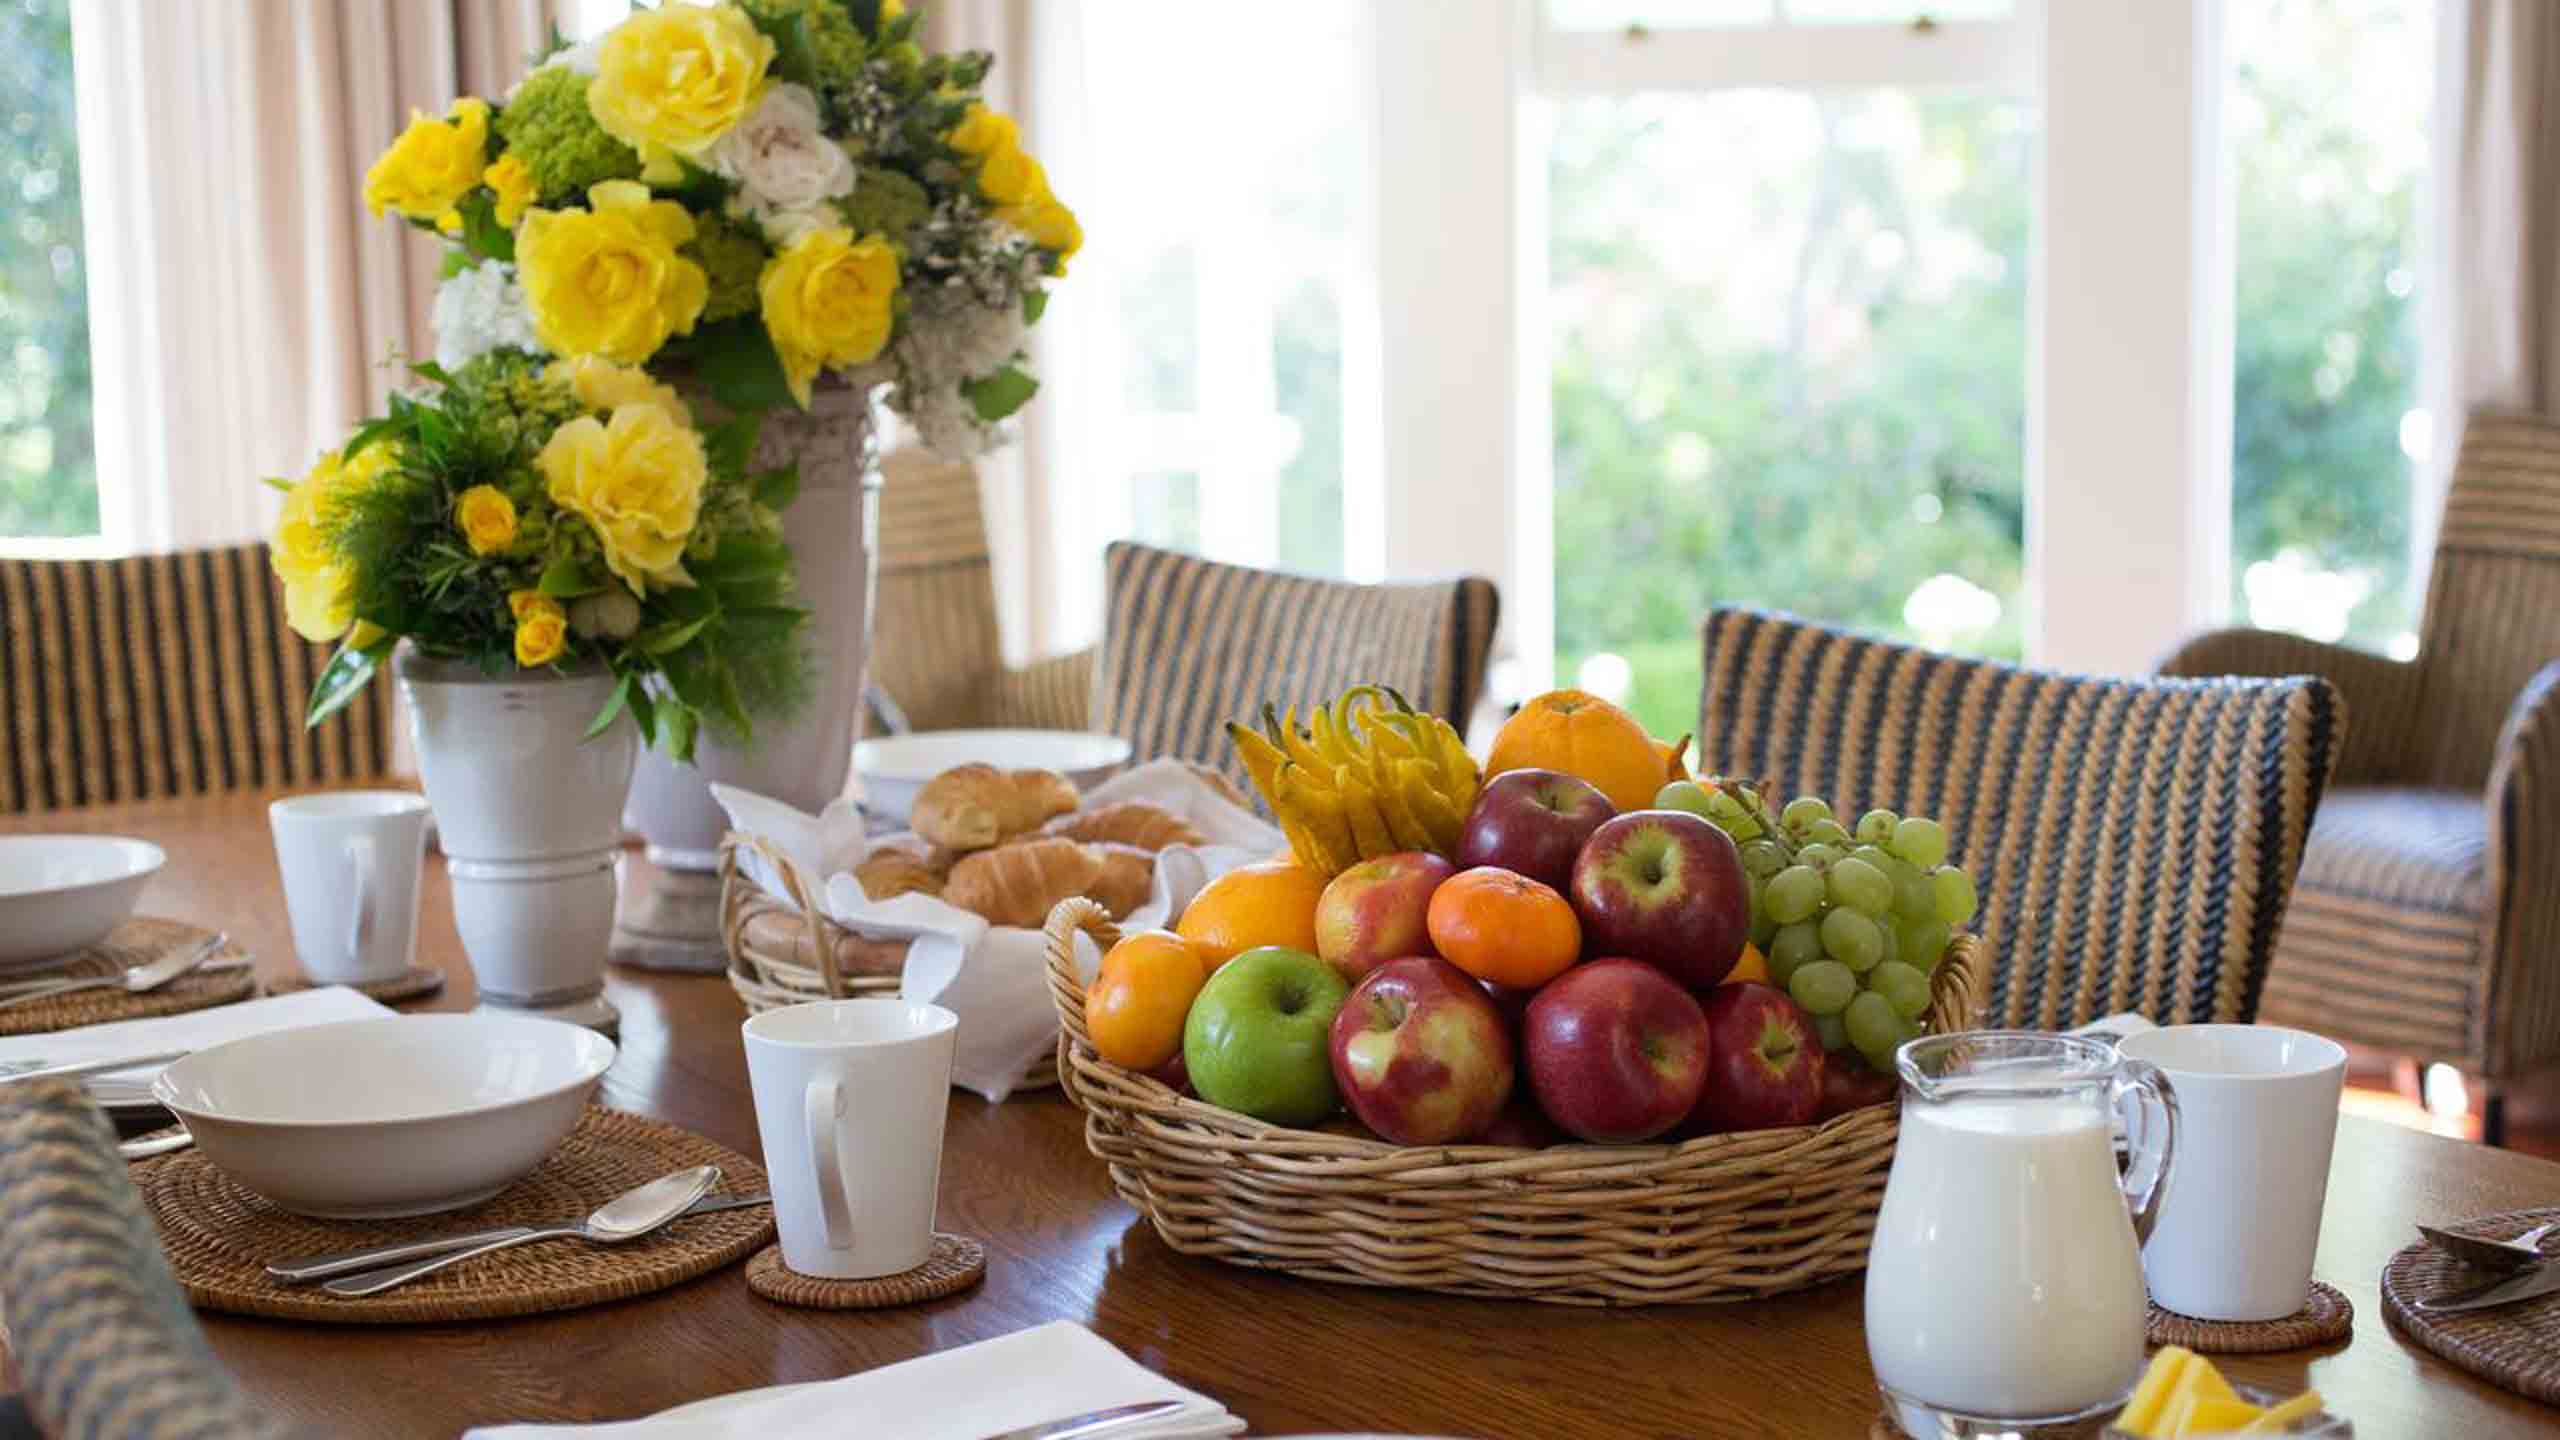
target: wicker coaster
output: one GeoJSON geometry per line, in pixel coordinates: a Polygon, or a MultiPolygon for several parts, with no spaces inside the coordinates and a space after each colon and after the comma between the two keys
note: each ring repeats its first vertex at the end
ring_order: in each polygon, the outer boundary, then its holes
{"type": "Polygon", "coordinates": [[[816,1309],[870,1309],[898,1307],[946,1297],[978,1285],[986,1269],[985,1247],[973,1238],[937,1231],[929,1257],[923,1266],[900,1274],[859,1280],[836,1280],[800,1275],[783,1265],[779,1243],[766,1246],[747,1262],[747,1282],[756,1295],[781,1304],[816,1309]]]}
{"type": "MultiPolygon", "coordinates": [[[[354,983],[347,987],[379,1002],[392,1003],[435,996],[444,989],[446,981],[442,972],[429,967],[415,966],[404,973],[387,979],[354,983]]],[[[324,984],[303,973],[298,972],[271,983],[271,989],[279,993],[319,988],[324,984]]]]}
{"type": "MultiPolygon", "coordinates": [[[[0,1009],[0,1036],[46,1032],[105,1022],[174,1014],[250,999],[257,991],[256,974],[245,968],[191,973],[149,992],[135,994],[116,989],[92,989],[0,1009]]],[[[137,917],[122,922],[106,939],[65,963],[9,972],[1,980],[105,977],[201,944],[216,932],[173,920],[137,917]]],[[[252,958],[235,943],[228,943],[206,963],[244,962],[252,958]]]]}
{"type": "Polygon", "coordinates": [[[310,1288],[278,1285],[265,1276],[262,1265],[278,1256],[317,1253],[509,1224],[551,1222],[582,1216],[633,1185],[684,1167],[715,1163],[723,1169],[722,1194],[765,1189],[766,1175],[753,1160],[671,1124],[592,1106],[560,1147],[532,1173],[492,1199],[464,1210],[402,1220],[348,1222],[313,1219],[284,1212],[230,1181],[193,1149],[134,1164],[130,1171],[158,1226],[167,1257],[193,1304],[204,1309],[309,1321],[364,1324],[437,1322],[503,1317],[574,1308],[652,1293],[733,1263],[770,1241],[775,1233],[769,1207],[757,1207],[684,1218],[645,1238],[610,1247],[563,1241],[497,1252],[371,1298],[339,1299],[310,1288]]]}
{"type": "Polygon", "coordinates": [[[2304,1306],[2292,1315],[2266,1322],[2233,1322],[2196,1319],[2150,1304],[2146,1317],[2146,1340],[2153,1346],[2178,1345],[2203,1354],[2238,1354],[2280,1352],[2329,1344],[2347,1338],[2352,1331],[2353,1305],[2342,1292],[2316,1279],[2304,1306]]]}
{"type": "MultiPolygon", "coordinates": [[[[2433,1354],[2498,1386],[2545,1403],[2560,1404],[2560,1299],[2547,1297],[2484,1310],[2438,1315],[2417,1310],[2414,1303],[2484,1284],[2490,1277],[2425,1244],[2414,1244],[2392,1256],[2381,1276],[2382,1309],[2390,1325],[2433,1354]]],[[[2489,1238],[2511,1238],[2544,1221],[2560,1218],[2560,1208],[2547,1207],[2504,1212],[2461,1221],[2454,1229],[2489,1238]]]]}

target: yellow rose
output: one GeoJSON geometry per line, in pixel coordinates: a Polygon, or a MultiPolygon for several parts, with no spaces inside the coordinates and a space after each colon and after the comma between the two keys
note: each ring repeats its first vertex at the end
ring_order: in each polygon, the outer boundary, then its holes
{"type": "Polygon", "coordinates": [[[629,181],[607,181],[589,189],[590,210],[528,210],[517,240],[517,265],[538,337],[554,352],[570,356],[597,355],[627,364],[644,363],[672,334],[690,333],[708,297],[708,278],[700,265],[676,252],[694,233],[693,221],[680,204],[651,199],[645,186],[629,181]]]}
{"type": "Polygon", "coordinates": [[[519,667],[532,668],[550,663],[564,652],[568,628],[565,611],[557,601],[534,590],[518,590],[509,595],[509,607],[515,622],[514,653],[519,667]]]}
{"type": "Polygon", "coordinates": [[[856,240],[844,227],[822,227],[808,231],[765,265],[760,281],[761,314],[796,398],[804,408],[809,404],[811,385],[820,366],[840,368],[874,359],[887,342],[892,328],[894,299],[900,282],[896,253],[878,235],[856,240]]]}
{"type": "Polygon", "coordinates": [[[952,148],[966,155],[984,157],[1001,149],[1018,148],[1019,138],[1016,123],[1010,118],[978,102],[972,102],[965,110],[963,120],[944,138],[952,148]]]}
{"type": "Polygon", "coordinates": [[[1045,173],[1038,161],[1015,145],[1005,145],[986,155],[978,173],[979,189],[999,207],[1024,204],[1049,193],[1045,173]]]}
{"type": "Polygon", "coordinates": [[[459,496],[456,503],[456,522],[474,554],[484,556],[504,550],[515,541],[518,528],[517,508],[504,493],[489,484],[472,486],[459,496]]]}
{"type": "Polygon", "coordinates": [[[271,546],[271,567],[285,589],[288,625],[307,640],[324,643],[346,632],[352,620],[353,576],[343,565],[329,541],[337,504],[346,494],[370,484],[395,462],[391,446],[376,444],[348,463],[338,451],[326,452],[286,495],[271,546]]]}
{"type": "Polygon", "coordinates": [[[558,429],[536,460],[553,503],[585,520],[596,535],[607,566],[638,596],[652,582],[661,588],[692,583],[682,564],[685,545],[696,523],[709,472],[700,434],[657,404],[620,405],[607,423],[585,415],[558,429]]]}
{"type": "Polygon", "coordinates": [[[499,225],[512,230],[525,211],[538,199],[538,186],[531,168],[511,151],[503,155],[483,172],[482,181],[491,188],[495,195],[494,214],[499,225]]]}
{"type": "Polygon", "coordinates": [[[543,372],[545,381],[568,384],[579,404],[589,410],[608,414],[624,404],[651,403],[662,405],[684,423],[693,423],[689,407],[674,387],[660,382],[638,367],[619,364],[593,355],[555,361],[543,372]]]}
{"type": "Polygon", "coordinates": [[[879,22],[884,26],[904,16],[906,12],[905,0],[880,0],[878,11],[879,22]]]}
{"type": "Polygon", "coordinates": [[[482,100],[467,97],[456,102],[448,119],[439,119],[414,110],[408,128],[366,173],[364,201],[377,219],[389,208],[414,219],[435,221],[441,228],[459,229],[458,202],[481,181],[488,136],[488,105],[482,100]]]}
{"type": "Polygon", "coordinates": [[[1083,238],[1079,222],[1070,210],[1052,196],[1044,194],[1025,205],[1008,207],[998,212],[999,218],[1021,230],[1039,246],[1057,253],[1062,266],[1080,250],[1083,238]]]}
{"type": "Polygon", "coordinates": [[[644,162],[643,178],[664,183],[681,178],[674,156],[699,157],[761,100],[776,46],[735,7],[669,4],[636,13],[607,35],[597,55],[597,74],[588,91],[590,112],[603,130],[637,149],[644,162]]]}

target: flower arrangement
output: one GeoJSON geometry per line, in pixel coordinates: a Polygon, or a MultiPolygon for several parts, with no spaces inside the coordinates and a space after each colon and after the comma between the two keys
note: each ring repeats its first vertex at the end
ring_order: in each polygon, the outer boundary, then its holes
{"type": "Polygon", "coordinates": [[[630,712],[645,740],[687,760],[702,724],[751,737],[751,714],[789,712],[807,687],[792,569],[778,514],[798,486],[796,467],[750,472],[760,414],[752,410],[705,431],[675,391],[633,366],[595,357],[547,360],[501,347],[448,371],[435,363],[415,367],[429,389],[400,397],[297,481],[271,481],[287,492],[272,551],[292,628],[312,641],[345,640],[315,683],[307,716],[314,725],[352,701],[403,637],[430,656],[470,661],[489,673],[601,663],[617,681],[590,734],[630,712]]]}
{"type": "Polygon", "coordinates": [[[985,451],[1037,387],[1026,367],[1026,334],[1082,239],[1010,120],[977,96],[992,59],[981,51],[928,56],[914,40],[919,18],[899,0],[666,0],[584,45],[555,49],[501,102],[463,97],[443,116],[418,115],[367,173],[365,203],[444,237],[452,247],[435,308],[439,364],[450,372],[489,352],[607,360],[694,379],[731,412],[807,404],[822,374],[884,393],[930,447],[960,457],[985,451]]]}

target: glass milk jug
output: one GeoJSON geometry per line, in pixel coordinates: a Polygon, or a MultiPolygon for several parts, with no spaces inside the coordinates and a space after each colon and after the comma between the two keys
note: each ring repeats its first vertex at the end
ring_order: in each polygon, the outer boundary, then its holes
{"type": "Polygon", "coordinates": [[[2101,1042],[2045,1033],[1980,1031],[1916,1039],[1897,1054],[1902,1099],[1898,1143],[1869,1256],[1864,1324],[1872,1363],[1887,1407],[1913,1437],[2061,1431],[2118,1405],[2143,1369],[2146,1295],[2138,1250],[2164,1187],[2176,1126],[2175,1100],[2157,1071],[2101,1042]],[[2113,1135],[2120,1106],[2128,1118],[2135,1163],[2120,1178],[2113,1135]]]}

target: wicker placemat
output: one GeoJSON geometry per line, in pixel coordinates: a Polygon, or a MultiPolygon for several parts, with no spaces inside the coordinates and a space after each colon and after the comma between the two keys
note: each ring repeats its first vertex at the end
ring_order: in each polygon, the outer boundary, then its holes
{"type": "MultiPolygon", "coordinates": [[[[2418,1310],[2415,1303],[2483,1284],[2491,1277],[2421,1242],[2397,1252],[2387,1264],[2381,1278],[2382,1309],[2390,1325],[2449,1363],[2507,1389],[2545,1403],[2560,1404],[2560,1297],[2549,1296],[2490,1309],[2439,1315],[2418,1310]]],[[[2535,1225],[2560,1217],[2560,1208],[2546,1207],[2497,1213],[2461,1221],[2451,1228],[2486,1238],[2513,1238],[2535,1225]]]]}
{"type": "Polygon", "coordinates": [[[318,1220],[284,1212],[230,1181],[193,1149],[135,1164],[131,1172],[153,1214],[173,1268],[195,1306],[206,1309],[308,1321],[367,1324],[435,1322],[503,1317],[569,1309],[651,1293],[735,1262],[774,1238],[771,1211],[758,1207],[680,1219],[647,1238],[607,1247],[567,1239],[493,1253],[374,1297],[343,1299],[270,1281],[261,1267],[272,1259],[512,1224],[574,1220],[634,1185],[681,1168],[712,1163],[723,1168],[722,1193],[763,1190],[766,1176],[754,1160],[678,1127],[637,1115],[592,1106],[562,1145],[531,1174],[492,1199],[469,1209],[407,1220],[348,1222],[318,1220]]]}
{"type": "MultiPolygon", "coordinates": [[[[247,968],[191,973],[140,995],[117,989],[92,989],[0,1009],[0,1035],[33,1034],[105,1022],[181,1013],[245,1000],[257,992],[256,974],[247,968]]],[[[7,973],[5,980],[103,977],[195,947],[215,935],[213,931],[169,919],[134,917],[123,922],[104,940],[66,963],[7,973]]],[[[235,943],[227,943],[206,963],[245,962],[251,957],[235,943]]]]}
{"type": "Polygon", "coordinates": [[[766,1299],[791,1306],[822,1309],[869,1309],[897,1307],[942,1298],[974,1286],[982,1280],[986,1266],[985,1246],[973,1238],[937,1231],[927,1262],[916,1269],[889,1276],[850,1280],[830,1279],[799,1274],[785,1267],[778,1243],[765,1247],[749,1260],[745,1274],[752,1292],[766,1299]]]}
{"type": "MultiPolygon", "coordinates": [[[[434,996],[442,991],[447,981],[440,971],[424,966],[414,966],[402,974],[387,979],[354,983],[346,987],[385,1004],[434,996]]],[[[270,989],[280,993],[320,988],[324,984],[303,973],[298,972],[271,983],[270,989]]]]}
{"type": "Polygon", "coordinates": [[[2288,1317],[2262,1322],[2213,1321],[2191,1317],[2150,1304],[2146,1316],[2146,1339],[2152,1346],[2178,1345],[2199,1353],[2216,1354],[2270,1353],[2323,1345],[2346,1339],[2352,1331],[2353,1305],[2344,1294],[2328,1284],[2314,1280],[2304,1307],[2288,1317]]]}

